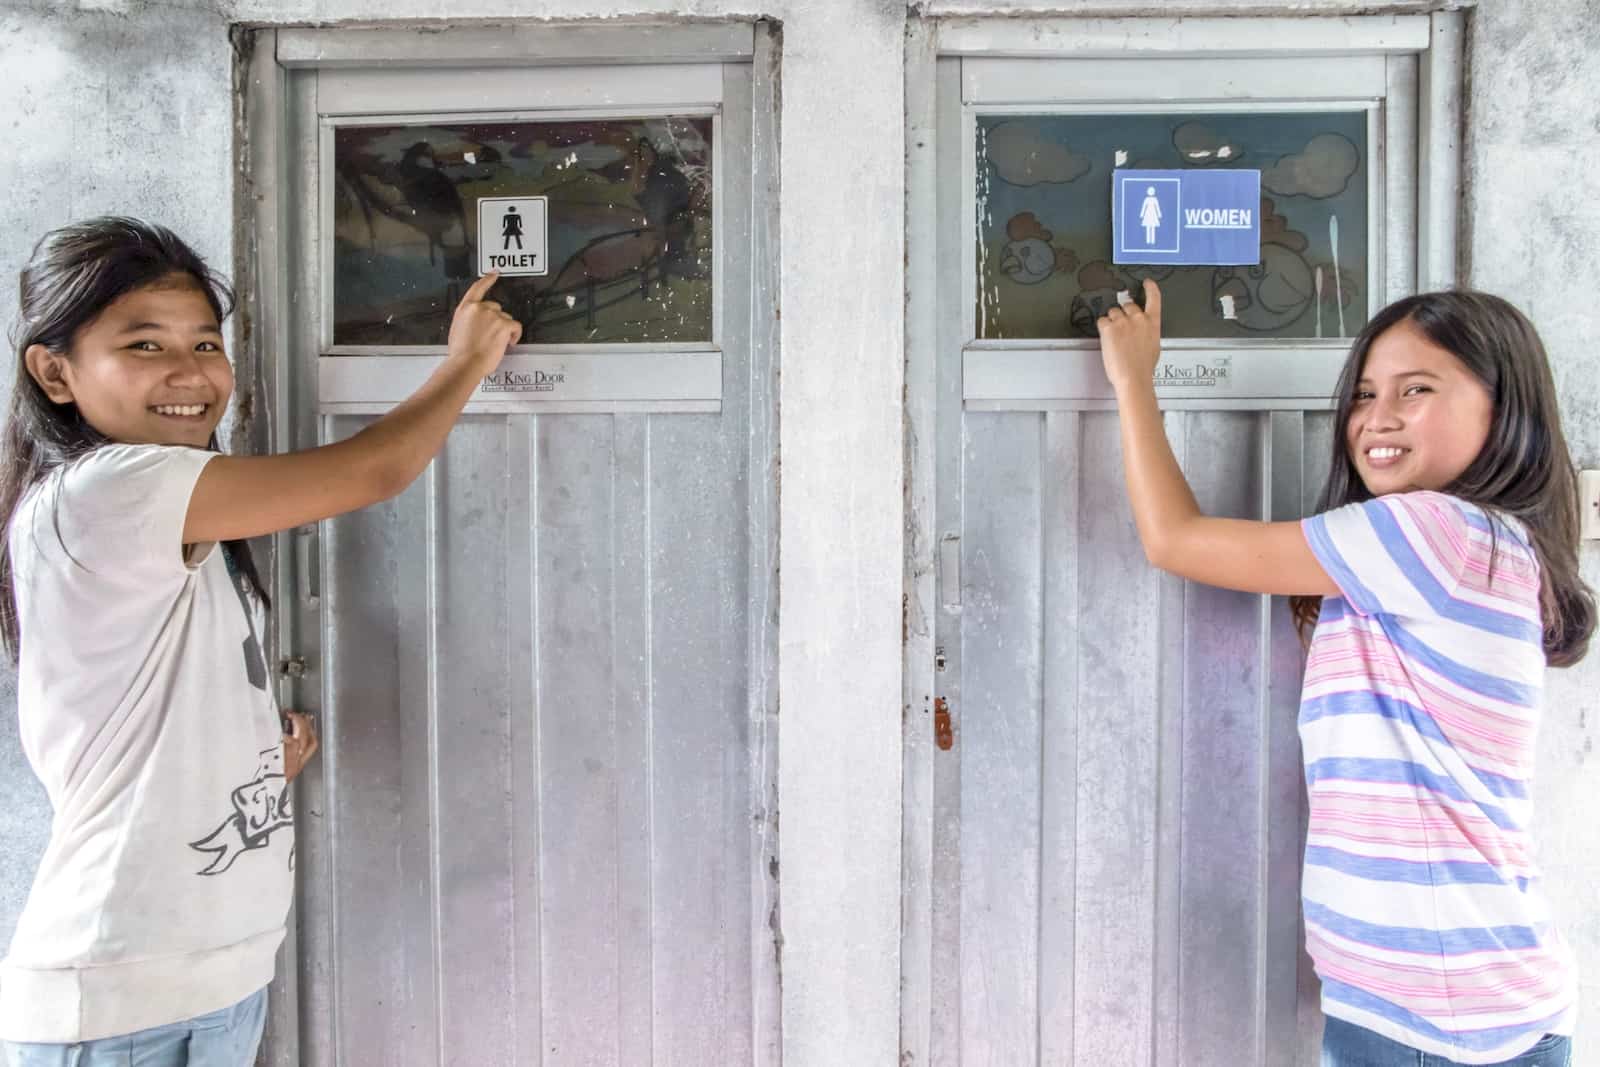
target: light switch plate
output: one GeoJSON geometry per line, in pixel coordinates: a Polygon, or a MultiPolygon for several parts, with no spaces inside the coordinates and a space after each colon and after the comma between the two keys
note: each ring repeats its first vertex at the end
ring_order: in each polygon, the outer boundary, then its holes
{"type": "Polygon", "coordinates": [[[1600,539],[1600,470],[1584,470],[1579,473],[1580,539],[1589,540],[1600,539]]]}

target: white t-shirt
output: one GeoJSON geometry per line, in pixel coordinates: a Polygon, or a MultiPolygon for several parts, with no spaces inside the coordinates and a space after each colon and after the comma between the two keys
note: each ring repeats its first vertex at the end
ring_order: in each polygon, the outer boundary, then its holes
{"type": "Polygon", "coordinates": [[[21,636],[17,699],[22,745],[55,810],[50,840],[0,975],[0,1039],[64,1043],[98,1039],[176,1022],[230,1006],[270,982],[291,896],[294,835],[289,787],[283,776],[282,730],[262,651],[257,612],[215,544],[195,545],[185,556],[182,531],[192,490],[211,453],[183,447],[109,445],[52,474],[22,501],[9,532],[21,636]]]}

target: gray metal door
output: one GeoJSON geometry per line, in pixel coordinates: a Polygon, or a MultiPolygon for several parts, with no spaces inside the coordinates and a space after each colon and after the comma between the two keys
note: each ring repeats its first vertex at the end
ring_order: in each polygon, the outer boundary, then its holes
{"type": "Polygon", "coordinates": [[[1092,336],[1096,303],[1141,277],[1092,258],[1110,196],[1072,190],[1117,166],[1196,165],[1197,153],[1256,151],[1246,162],[1274,180],[1286,233],[1258,276],[1160,274],[1172,307],[1197,290],[1193,314],[1175,311],[1158,382],[1169,437],[1206,513],[1286,521],[1313,508],[1326,468],[1331,427],[1325,401],[1350,335],[1371,308],[1416,284],[1417,224],[1418,65],[1433,26],[1425,19],[1292,27],[1282,20],[1101,20],[919,25],[908,49],[910,256],[908,342],[911,555],[907,594],[906,868],[903,1039],[905,1062],[952,1067],[1084,1064],[1283,1067],[1315,1063],[1321,1024],[1315,977],[1302,953],[1298,893],[1304,814],[1296,719],[1302,660],[1285,601],[1189,585],[1147,565],[1125,495],[1118,424],[1092,336]],[[1345,186],[1300,198],[1263,146],[1299,124],[1324,147],[1338,135],[1354,154],[1345,186]],[[1326,263],[1329,204],[1364,225],[1347,263],[1326,263]],[[1305,270],[1305,302],[1269,321],[1272,291],[1305,270]],[[1203,294],[1235,293],[1253,309],[1247,325],[1224,320],[1203,294]]]}
{"type": "Polygon", "coordinates": [[[407,253],[418,264],[448,263],[459,236],[414,222],[429,207],[402,167],[448,175],[461,189],[527,170],[484,168],[494,124],[548,122],[531,152],[559,134],[571,141],[538,176],[558,184],[561,166],[590,166],[586,188],[620,189],[651,165],[633,131],[678,122],[701,141],[679,170],[711,169],[714,191],[695,222],[646,220],[601,251],[652,238],[643,266],[619,282],[573,252],[566,310],[546,298],[563,330],[586,328],[581,302],[649,317],[640,292],[715,293],[703,343],[530,346],[506,361],[517,374],[485,385],[426,474],[396,500],[285,537],[280,598],[287,702],[320,713],[324,749],[300,790],[298,937],[283,978],[269,1040],[272,1062],[312,1065],[763,1064],[777,1060],[775,885],[774,421],[770,193],[753,175],[771,173],[771,57],[765,34],[742,27],[444,33],[283,31],[256,38],[256,175],[280,174],[288,193],[260,208],[262,330],[278,331],[288,358],[266,376],[288,440],[302,446],[352,435],[395,398],[398,380],[420,379],[441,349],[371,333],[350,345],[328,320],[344,313],[332,276],[353,254],[333,217],[335,196],[367,232],[416,233],[407,253]],[[400,131],[363,139],[365,177],[329,157],[356,111],[367,125],[400,131]],[[709,231],[699,262],[670,262],[671,241],[709,231]],[[370,157],[432,136],[431,161],[408,149],[399,168],[370,157]],[[633,65],[573,67],[585,50],[633,65]],[[471,153],[447,149],[450,131],[468,130],[471,153]],[[414,214],[393,223],[395,188],[414,214]]]}

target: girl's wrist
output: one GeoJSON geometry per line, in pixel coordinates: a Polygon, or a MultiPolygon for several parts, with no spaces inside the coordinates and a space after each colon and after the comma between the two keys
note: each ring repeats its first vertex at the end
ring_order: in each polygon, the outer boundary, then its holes
{"type": "Polygon", "coordinates": [[[487,352],[468,350],[450,351],[447,356],[447,363],[453,364],[479,377],[488,376],[499,363],[499,358],[487,352]]]}
{"type": "Polygon", "coordinates": [[[1117,399],[1121,401],[1147,394],[1154,396],[1153,372],[1151,376],[1140,376],[1132,377],[1122,373],[1109,379],[1117,399]]]}

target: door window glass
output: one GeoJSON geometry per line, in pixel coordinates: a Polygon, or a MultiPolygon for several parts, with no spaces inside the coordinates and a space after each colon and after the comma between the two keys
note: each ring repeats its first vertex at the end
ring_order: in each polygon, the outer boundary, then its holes
{"type": "Polygon", "coordinates": [[[548,273],[541,277],[507,277],[497,285],[494,297],[524,324],[523,343],[711,342],[712,338],[712,119],[708,117],[647,118],[534,122],[471,122],[434,125],[342,126],[334,134],[334,343],[342,345],[443,345],[454,305],[477,275],[476,204],[480,197],[548,196],[548,273]]]}
{"type": "Polygon", "coordinates": [[[1118,290],[1136,290],[1147,276],[1163,286],[1163,333],[1172,338],[1333,338],[1354,336],[1369,316],[1368,274],[1369,152],[1366,111],[1299,113],[980,115],[977,120],[977,336],[981,339],[1054,339],[1095,336],[1094,320],[1115,302],[1118,290]],[[1119,166],[1138,169],[1245,168],[1261,170],[1262,258],[1256,265],[1237,267],[1118,266],[1112,263],[1111,172],[1119,166]]]}

